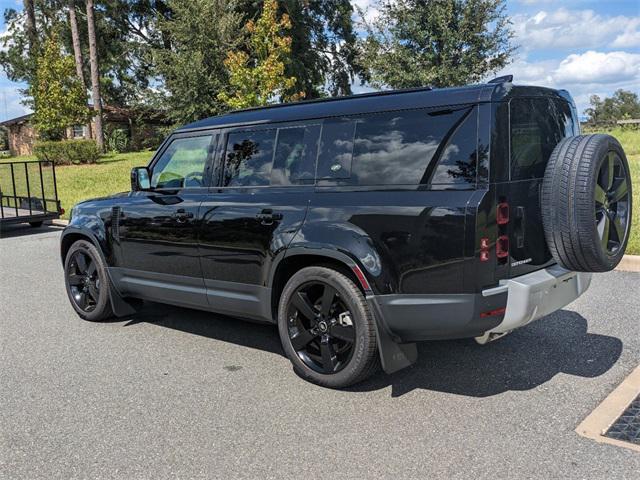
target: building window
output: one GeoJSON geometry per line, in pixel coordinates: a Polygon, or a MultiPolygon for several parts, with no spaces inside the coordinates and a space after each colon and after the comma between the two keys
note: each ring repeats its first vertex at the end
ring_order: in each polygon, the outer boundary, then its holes
{"type": "Polygon", "coordinates": [[[85,131],[86,127],[83,125],[74,125],[72,128],[72,136],[74,139],[77,138],[85,138],[85,131]]]}

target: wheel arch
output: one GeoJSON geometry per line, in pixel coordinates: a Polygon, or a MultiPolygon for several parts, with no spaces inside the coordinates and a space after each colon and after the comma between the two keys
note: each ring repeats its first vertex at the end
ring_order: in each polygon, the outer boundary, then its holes
{"type": "Polygon", "coordinates": [[[270,279],[269,285],[271,289],[271,311],[273,318],[277,318],[277,310],[280,297],[289,278],[298,271],[304,268],[312,266],[322,266],[334,269],[345,275],[355,283],[364,295],[371,294],[371,288],[362,268],[354,260],[344,253],[332,250],[316,249],[309,251],[305,249],[294,249],[287,251],[283,257],[275,263],[270,279]],[[364,280],[359,279],[359,274],[363,276],[364,280]]]}
{"type": "Polygon", "coordinates": [[[102,257],[102,260],[106,262],[104,253],[99,241],[98,241],[93,233],[89,230],[72,227],[66,227],[62,234],[60,245],[60,255],[62,264],[64,264],[69,250],[74,243],[80,240],[84,240],[90,242],[95,246],[102,257]]]}
{"type": "Polygon", "coordinates": [[[73,244],[80,240],[86,241],[94,245],[106,267],[107,274],[110,278],[110,300],[113,312],[118,317],[120,317],[134,314],[138,310],[131,302],[124,299],[118,290],[110,274],[105,252],[99,240],[93,232],[86,228],[81,228],[70,225],[65,228],[62,234],[60,246],[60,254],[63,267],[69,250],[73,244]]]}

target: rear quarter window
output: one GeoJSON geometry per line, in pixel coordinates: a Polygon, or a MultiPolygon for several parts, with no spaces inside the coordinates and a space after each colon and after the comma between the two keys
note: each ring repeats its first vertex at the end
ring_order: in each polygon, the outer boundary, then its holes
{"type": "Polygon", "coordinates": [[[569,103],[561,100],[546,98],[524,98],[511,100],[510,105],[510,125],[511,181],[529,179],[542,178],[549,159],[556,145],[564,138],[577,133],[575,123],[569,103]]]}
{"type": "Polygon", "coordinates": [[[321,139],[321,149],[318,162],[318,178],[320,184],[365,186],[388,185],[449,185],[454,184],[475,185],[477,157],[477,108],[472,106],[429,110],[397,111],[324,121],[321,139]]]}

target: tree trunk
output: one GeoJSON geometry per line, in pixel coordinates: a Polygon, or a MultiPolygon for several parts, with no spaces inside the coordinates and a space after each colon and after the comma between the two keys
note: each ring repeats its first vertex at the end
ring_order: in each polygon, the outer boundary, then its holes
{"type": "Polygon", "coordinates": [[[29,54],[34,57],[36,53],[35,51],[37,43],[36,23],[35,16],[34,0],[23,0],[24,8],[27,16],[26,23],[26,30],[29,46],[29,54]]]}
{"type": "MultiPolygon", "coordinates": [[[[81,46],[76,13],[76,0],[68,0],[69,18],[75,62],[77,75],[83,88],[86,93],[86,84],[84,80],[83,67],[83,62],[81,46]]],[[[91,138],[91,125],[89,122],[85,127],[84,138],[91,138]]]]}
{"type": "Polygon", "coordinates": [[[88,35],[91,73],[92,95],[93,106],[95,113],[95,132],[96,142],[100,151],[104,152],[104,144],[102,120],[102,107],[100,89],[100,80],[96,40],[94,13],[94,0],[87,0],[86,5],[88,29],[88,35]]]}
{"type": "Polygon", "coordinates": [[[83,64],[81,46],[76,14],[76,9],[75,0],[69,0],[68,5],[69,13],[69,17],[72,39],[73,48],[77,75],[83,87],[86,87],[83,74],[83,64]]]}

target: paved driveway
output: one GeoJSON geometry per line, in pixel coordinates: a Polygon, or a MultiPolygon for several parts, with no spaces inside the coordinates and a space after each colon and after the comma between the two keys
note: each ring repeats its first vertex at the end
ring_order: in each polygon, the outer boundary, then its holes
{"type": "Polygon", "coordinates": [[[58,253],[58,231],[14,230],[0,240],[0,479],[117,478],[129,479],[194,478],[546,478],[639,478],[640,454],[586,440],[573,432],[578,423],[637,365],[640,358],[640,274],[614,273],[596,275],[590,291],[568,308],[483,348],[465,340],[421,344],[417,365],[391,376],[383,375],[347,391],[329,391],[304,382],[294,374],[281,349],[275,327],[252,324],[200,312],[151,304],[137,317],[98,325],[80,320],[73,312],[65,295],[58,253]]]}

